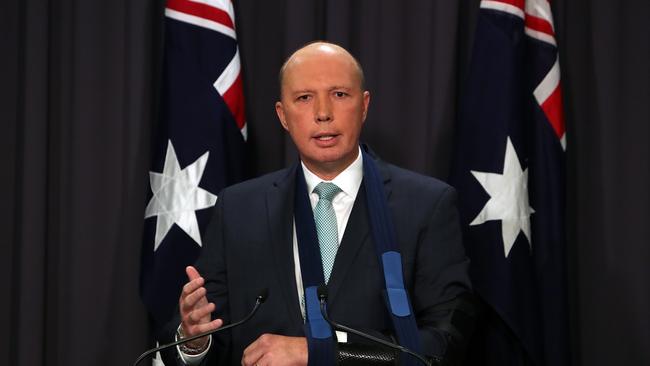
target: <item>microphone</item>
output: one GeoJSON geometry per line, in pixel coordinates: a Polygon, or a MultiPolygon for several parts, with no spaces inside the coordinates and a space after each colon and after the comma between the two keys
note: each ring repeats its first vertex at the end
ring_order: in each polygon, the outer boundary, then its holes
{"type": "Polygon", "coordinates": [[[139,356],[133,365],[136,366],[148,356],[162,350],[182,344],[216,333],[236,327],[246,322],[252,318],[260,306],[268,297],[268,288],[264,288],[259,293],[256,299],[254,307],[248,315],[239,321],[219,328],[175,341],[146,351],[139,356]]]}
{"type": "Polygon", "coordinates": [[[319,300],[321,313],[324,319],[336,330],[348,332],[390,348],[411,355],[427,366],[433,366],[432,361],[428,360],[424,357],[403,346],[382,339],[355,329],[346,326],[335,322],[328,317],[325,307],[328,295],[327,288],[324,284],[317,288],[317,293],[319,300]]]}

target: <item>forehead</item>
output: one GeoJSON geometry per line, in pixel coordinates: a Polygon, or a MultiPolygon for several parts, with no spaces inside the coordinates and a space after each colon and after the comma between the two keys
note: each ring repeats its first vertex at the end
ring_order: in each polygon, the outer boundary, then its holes
{"type": "Polygon", "coordinates": [[[295,54],[287,63],[283,78],[283,87],[287,89],[294,90],[337,86],[344,87],[359,87],[361,82],[358,68],[351,56],[342,53],[317,50],[309,50],[295,54]]]}

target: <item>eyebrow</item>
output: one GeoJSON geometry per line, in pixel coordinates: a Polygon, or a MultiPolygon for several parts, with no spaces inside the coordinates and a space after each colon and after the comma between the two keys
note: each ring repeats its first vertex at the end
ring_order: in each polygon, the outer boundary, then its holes
{"type": "Polygon", "coordinates": [[[307,93],[313,93],[313,91],[309,89],[300,89],[302,90],[297,90],[289,93],[289,95],[294,96],[307,93]]]}
{"type": "MultiPolygon", "coordinates": [[[[346,90],[351,90],[354,88],[347,86],[333,86],[329,88],[328,91],[341,90],[341,89],[346,90]]],[[[299,90],[294,91],[290,94],[312,93],[315,91],[312,89],[301,89],[299,90]]]]}

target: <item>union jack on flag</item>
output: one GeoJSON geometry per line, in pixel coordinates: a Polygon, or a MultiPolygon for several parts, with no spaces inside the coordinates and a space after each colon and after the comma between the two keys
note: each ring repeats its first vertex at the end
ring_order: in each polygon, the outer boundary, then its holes
{"type": "Polygon", "coordinates": [[[236,38],[234,8],[230,0],[168,0],[165,9],[165,34],[161,102],[161,120],[154,137],[151,170],[149,174],[151,190],[146,208],[141,273],[141,296],[151,315],[157,338],[173,314],[183,285],[187,280],[184,268],[196,260],[203,244],[202,234],[210,218],[219,190],[242,179],[246,128],[240,60],[236,38]]]}
{"type": "Polygon", "coordinates": [[[484,354],[476,364],[495,365],[569,365],[564,214],[565,212],[565,157],[566,141],[557,43],[550,3],[546,0],[481,0],[472,54],[457,132],[451,182],[459,191],[459,202],[466,249],[471,261],[470,273],[477,293],[490,308],[479,329],[484,354]]]}

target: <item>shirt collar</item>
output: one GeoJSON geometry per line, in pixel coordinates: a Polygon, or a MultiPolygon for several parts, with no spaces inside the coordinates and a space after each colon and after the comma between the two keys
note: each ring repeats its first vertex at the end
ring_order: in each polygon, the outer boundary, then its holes
{"type": "MultiPolygon", "coordinates": [[[[335,184],[347,195],[355,199],[361,184],[363,176],[363,161],[361,149],[359,147],[359,152],[357,157],[351,164],[332,180],[327,182],[331,182],[335,184]]],[[[321,182],[325,181],[309,170],[301,160],[302,166],[309,194],[311,194],[316,186],[321,182]]]]}

